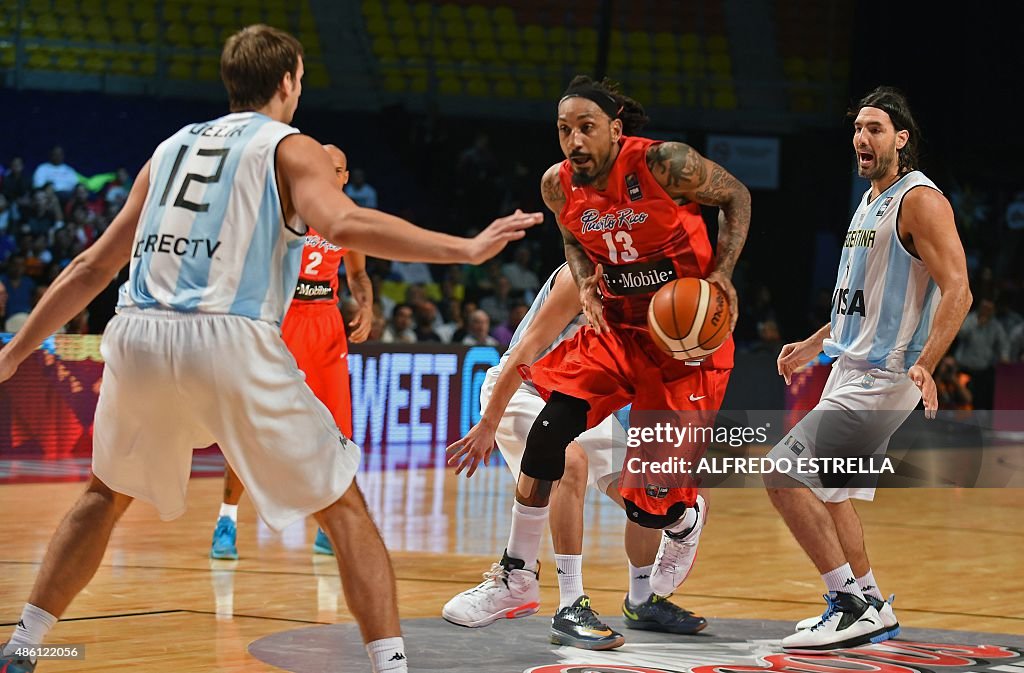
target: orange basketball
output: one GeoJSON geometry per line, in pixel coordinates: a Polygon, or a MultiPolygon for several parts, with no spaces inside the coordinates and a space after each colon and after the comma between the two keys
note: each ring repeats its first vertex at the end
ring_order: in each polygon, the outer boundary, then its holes
{"type": "Polygon", "coordinates": [[[659,289],[650,303],[647,318],[652,340],[664,351],[675,359],[688,360],[703,358],[718,349],[730,334],[731,315],[727,297],[717,286],[700,278],[683,278],[668,283],[659,289]]]}

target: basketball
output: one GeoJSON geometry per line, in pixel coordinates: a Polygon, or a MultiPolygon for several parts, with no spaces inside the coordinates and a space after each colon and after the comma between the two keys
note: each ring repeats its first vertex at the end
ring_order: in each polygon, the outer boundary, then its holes
{"type": "Polygon", "coordinates": [[[679,360],[689,360],[702,358],[713,353],[724,343],[730,332],[731,315],[727,297],[716,285],[700,278],[683,278],[668,283],[657,291],[648,308],[648,324],[652,340],[666,353],[679,360]]]}

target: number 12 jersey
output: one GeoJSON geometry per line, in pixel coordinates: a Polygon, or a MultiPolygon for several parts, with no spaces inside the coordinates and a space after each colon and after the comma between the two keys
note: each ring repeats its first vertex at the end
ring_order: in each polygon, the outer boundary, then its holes
{"type": "Polygon", "coordinates": [[[280,325],[297,284],[307,228],[296,216],[286,223],[276,181],[275,156],[279,141],[299,130],[255,112],[231,113],[213,121],[188,125],[160,144],[151,158],[148,189],[133,243],[129,280],[120,290],[119,307],[236,315],[280,325]]]}

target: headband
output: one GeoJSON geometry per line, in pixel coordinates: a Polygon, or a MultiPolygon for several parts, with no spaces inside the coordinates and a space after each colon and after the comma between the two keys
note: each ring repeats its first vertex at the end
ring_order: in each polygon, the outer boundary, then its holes
{"type": "Polygon", "coordinates": [[[577,97],[584,98],[593,102],[612,119],[617,119],[623,108],[616,99],[600,88],[591,83],[575,85],[567,89],[563,96],[559,101],[559,104],[568,98],[577,97]]]}

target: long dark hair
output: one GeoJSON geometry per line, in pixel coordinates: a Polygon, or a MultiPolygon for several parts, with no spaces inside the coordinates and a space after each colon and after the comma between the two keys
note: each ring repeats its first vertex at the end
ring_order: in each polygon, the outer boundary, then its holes
{"type": "Polygon", "coordinates": [[[899,173],[903,174],[918,169],[918,154],[920,138],[920,131],[911,111],[908,101],[904,93],[896,88],[888,86],[879,86],[865,96],[858,102],[856,110],[851,110],[847,115],[854,119],[861,109],[865,107],[872,107],[886,111],[897,132],[905,130],[909,133],[908,142],[898,152],[899,173]]]}
{"type": "Polygon", "coordinates": [[[577,75],[570,83],[566,90],[567,94],[575,90],[579,90],[588,88],[602,92],[614,100],[618,105],[618,114],[611,117],[622,121],[624,135],[634,135],[644,128],[649,119],[642,105],[638,102],[622,93],[618,83],[606,77],[599,82],[586,75],[577,75]]]}

